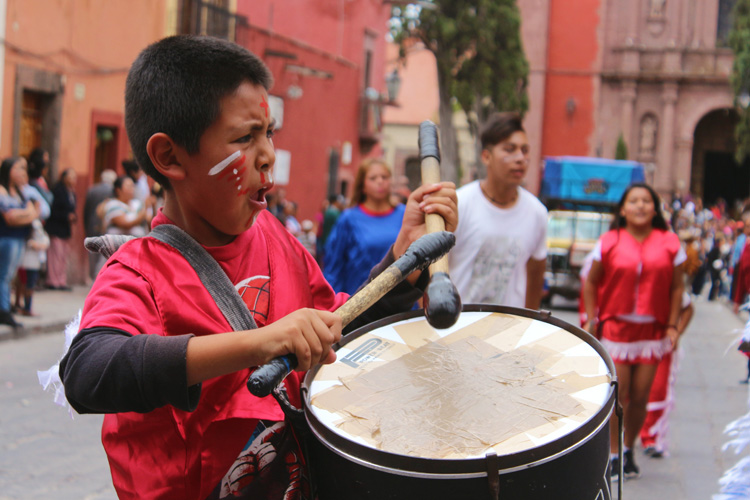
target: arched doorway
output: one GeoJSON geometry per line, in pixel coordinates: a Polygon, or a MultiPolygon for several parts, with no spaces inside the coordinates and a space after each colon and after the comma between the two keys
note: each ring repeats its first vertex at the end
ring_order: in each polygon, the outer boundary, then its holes
{"type": "Polygon", "coordinates": [[[730,208],[738,201],[742,201],[750,195],[750,163],[747,159],[741,166],[734,159],[736,144],[733,131],[738,120],[737,112],[730,108],[711,111],[702,117],[696,126],[694,134],[691,175],[691,192],[696,196],[702,198],[705,206],[713,205],[719,198],[723,198],[730,208]]]}

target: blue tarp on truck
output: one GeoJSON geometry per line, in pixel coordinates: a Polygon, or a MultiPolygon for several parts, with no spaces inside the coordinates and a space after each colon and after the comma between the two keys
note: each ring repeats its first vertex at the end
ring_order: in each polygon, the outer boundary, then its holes
{"type": "Polygon", "coordinates": [[[540,196],[544,203],[555,202],[579,205],[616,205],[629,184],[646,181],[643,164],[633,161],[585,157],[564,156],[546,158],[540,196]]]}

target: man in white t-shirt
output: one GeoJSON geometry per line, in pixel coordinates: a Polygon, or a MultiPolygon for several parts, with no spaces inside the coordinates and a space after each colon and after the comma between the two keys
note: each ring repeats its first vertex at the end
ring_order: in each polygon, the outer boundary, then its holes
{"type": "Polygon", "coordinates": [[[459,291],[463,304],[486,303],[540,309],[547,251],[546,245],[547,211],[539,199],[520,186],[528,169],[529,144],[518,113],[497,113],[490,118],[481,135],[482,147],[481,160],[486,167],[487,175],[484,180],[471,182],[457,190],[459,223],[455,233],[457,241],[449,256],[451,278],[459,291]]]}

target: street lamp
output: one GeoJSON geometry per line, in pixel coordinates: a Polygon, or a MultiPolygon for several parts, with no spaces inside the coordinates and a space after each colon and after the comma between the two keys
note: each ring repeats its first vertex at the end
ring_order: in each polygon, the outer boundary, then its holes
{"type": "Polygon", "coordinates": [[[385,79],[386,83],[386,87],[388,95],[388,100],[391,104],[396,101],[400,90],[401,84],[401,79],[397,67],[392,72],[387,75],[385,79]]]}
{"type": "Polygon", "coordinates": [[[747,109],[750,104],[750,94],[747,89],[743,89],[739,95],[737,97],[738,104],[740,105],[743,110],[747,109]]]}

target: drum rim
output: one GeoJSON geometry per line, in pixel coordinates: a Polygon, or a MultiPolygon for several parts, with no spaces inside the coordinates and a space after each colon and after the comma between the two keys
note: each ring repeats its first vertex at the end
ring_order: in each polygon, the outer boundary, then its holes
{"type": "MultiPolygon", "coordinates": [[[[613,361],[601,344],[588,332],[552,316],[550,312],[487,304],[469,304],[463,306],[462,312],[481,312],[504,313],[539,320],[556,326],[576,336],[591,346],[603,359],[612,377],[607,400],[597,412],[573,431],[553,441],[536,447],[497,456],[499,470],[505,473],[546,462],[566,451],[582,445],[597,433],[609,419],[615,404],[615,393],[613,382],[617,379],[613,361]]],[[[482,457],[463,459],[437,459],[398,454],[373,448],[350,440],[333,431],[315,416],[310,403],[309,391],[310,383],[321,367],[317,366],[307,373],[302,384],[302,401],[306,419],[313,432],[323,445],[346,458],[357,457],[357,462],[372,468],[404,471],[402,475],[426,474],[431,475],[487,475],[486,459],[482,457]]],[[[424,310],[414,310],[387,317],[364,326],[348,334],[333,347],[335,351],[365,334],[380,327],[424,315],[424,310]]]]}

